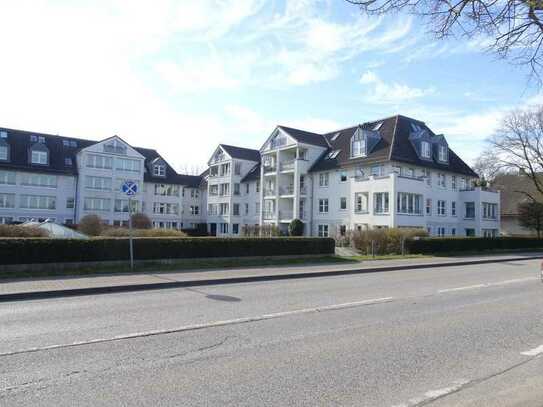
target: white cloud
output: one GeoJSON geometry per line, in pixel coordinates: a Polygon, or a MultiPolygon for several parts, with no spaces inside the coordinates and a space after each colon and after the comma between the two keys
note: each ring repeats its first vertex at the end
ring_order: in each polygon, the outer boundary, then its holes
{"type": "Polygon", "coordinates": [[[423,88],[410,87],[407,85],[394,82],[390,83],[387,83],[381,79],[372,71],[367,71],[361,76],[360,83],[367,86],[370,90],[365,93],[365,99],[368,103],[381,104],[400,104],[419,98],[436,93],[434,88],[423,88]]]}

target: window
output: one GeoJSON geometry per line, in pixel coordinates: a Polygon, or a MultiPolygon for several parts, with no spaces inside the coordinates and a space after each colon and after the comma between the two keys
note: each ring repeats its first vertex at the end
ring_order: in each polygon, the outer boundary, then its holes
{"type": "Polygon", "coordinates": [[[351,140],[351,157],[353,158],[362,156],[366,155],[366,139],[364,135],[360,129],[357,129],[351,140]]]}
{"type": "Polygon", "coordinates": [[[421,144],[421,156],[424,158],[431,158],[431,148],[430,143],[426,141],[422,141],[421,144]]]}
{"type": "Polygon", "coordinates": [[[260,190],[260,180],[257,180],[256,183],[256,192],[258,193],[260,190]]]}
{"type": "Polygon", "coordinates": [[[368,211],[368,193],[356,193],[355,196],[355,212],[363,213],[367,213],[368,211]]]}
{"type": "Polygon", "coordinates": [[[75,205],[75,199],[73,198],[67,198],[66,201],[66,209],[74,209],[75,205]]]}
{"type": "Polygon", "coordinates": [[[347,208],[347,198],[345,197],[341,197],[340,200],[340,210],[346,210],[347,208]]]}
{"type": "Polygon", "coordinates": [[[5,145],[0,145],[0,160],[7,161],[9,156],[9,146],[5,145]]]}
{"type": "Polygon", "coordinates": [[[229,188],[230,184],[224,183],[226,184],[220,184],[220,195],[223,196],[228,196],[230,193],[229,188]]]}
{"type": "Polygon", "coordinates": [[[30,142],[34,142],[32,143],[38,142],[38,137],[35,135],[30,135],[30,142]]]}
{"type": "Polygon", "coordinates": [[[7,132],[3,130],[0,130],[0,139],[7,139],[7,132]]]}
{"type": "Polygon", "coordinates": [[[456,176],[452,176],[451,179],[451,188],[454,190],[458,189],[457,188],[457,178],[456,176]]]}
{"type": "Polygon", "coordinates": [[[466,188],[466,178],[462,177],[461,179],[460,177],[460,190],[465,190],[466,188]]]}
{"type": "Polygon", "coordinates": [[[226,164],[221,164],[219,168],[219,172],[220,176],[226,176],[230,174],[230,163],[224,163],[226,164]]]}
{"type": "Polygon", "coordinates": [[[497,219],[497,204],[493,203],[482,202],[482,215],[484,219],[497,219]]]}
{"type": "Polygon", "coordinates": [[[72,166],[73,164],[72,158],[68,158],[70,157],[66,158],[65,159],[65,166],[72,166]]]}
{"type": "Polygon", "coordinates": [[[102,155],[89,154],[87,157],[87,167],[91,168],[108,169],[112,169],[113,159],[112,157],[100,156],[102,155]]]}
{"type": "Polygon", "coordinates": [[[69,147],[70,145],[69,140],[65,139],[63,139],[63,146],[65,147],[69,147]]]}
{"type": "Polygon", "coordinates": [[[234,183],[234,195],[240,195],[240,184],[238,183],[234,183]]]}
{"type": "Polygon", "coordinates": [[[340,174],[340,182],[346,182],[348,178],[348,175],[346,171],[342,171],[340,174]]]}
{"type": "Polygon", "coordinates": [[[4,171],[0,170],[0,185],[15,185],[16,183],[16,173],[11,171],[4,171]]]}
{"type": "Polygon", "coordinates": [[[48,153],[49,152],[45,151],[32,150],[31,153],[31,164],[47,165],[48,163],[48,153]]]}
{"type": "Polygon", "coordinates": [[[249,213],[249,204],[247,203],[245,203],[245,215],[248,215],[249,213]]]}
{"type": "Polygon", "coordinates": [[[329,205],[328,199],[319,199],[319,213],[328,213],[329,205]]]}
{"type": "Polygon", "coordinates": [[[122,158],[118,158],[115,160],[116,164],[116,169],[118,170],[132,172],[139,172],[140,170],[140,162],[141,161],[137,160],[122,158]]]}
{"type": "Polygon", "coordinates": [[[249,183],[245,184],[246,186],[246,194],[249,194],[250,192],[250,184],[249,183]]]}
{"type": "MultiPolygon", "coordinates": [[[[128,213],[129,211],[129,200],[127,199],[116,199],[114,203],[114,211],[120,213],[128,213]]],[[[137,212],[138,210],[139,202],[137,201],[131,200],[132,213],[137,212]]]]}
{"type": "Polygon", "coordinates": [[[197,189],[191,189],[191,198],[195,198],[193,199],[199,198],[199,190],[197,189]]]}
{"type": "Polygon", "coordinates": [[[331,150],[326,157],[326,159],[333,159],[337,157],[341,150],[331,150]]]}
{"type": "Polygon", "coordinates": [[[164,177],[166,174],[166,170],[165,165],[159,164],[153,166],[153,175],[156,176],[160,176],[164,177]]]}
{"type": "Polygon", "coordinates": [[[447,162],[447,146],[443,145],[439,145],[438,150],[438,157],[439,161],[443,162],[447,162]]]}
{"type": "Polygon", "coordinates": [[[495,238],[497,235],[497,229],[484,229],[482,230],[484,238],[495,238]]]}
{"type": "Polygon", "coordinates": [[[437,228],[438,232],[438,236],[440,237],[444,237],[445,235],[445,227],[439,227],[437,228]]]}
{"type": "Polygon", "coordinates": [[[111,201],[110,199],[98,198],[85,198],[84,201],[84,210],[99,211],[109,211],[110,209],[110,205],[111,201]]]}
{"type": "Polygon", "coordinates": [[[13,221],[13,217],[0,217],[0,224],[11,224],[13,221]]]}
{"type": "Polygon", "coordinates": [[[397,212],[400,214],[422,215],[423,196],[419,194],[399,192],[397,195],[397,212]]]}
{"type": "Polygon", "coordinates": [[[232,233],[237,235],[238,233],[239,235],[239,224],[232,224],[232,233]]]}
{"type": "Polygon", "coordinates": [[[0,208],[14,208],[15,206],[15,194],[0,193],[0,208]]]}
{"type": "Polygon", "coordinates": [[[431,215],[432,213],[432,201],[431,199],[427,199],[426,202],[426,215],[431,215]]]}
{"type": "Polygon", "coordinates": [[[259,215],[260,213],[260,202],[256,202],[255,205],[255,211],[256,215],[259,215]]]}
{"type": "Polygon", "coordinates": [[[227,203],[220,203],[219,206],[219,214],[222,215],[228,215],[229,213],[229,204],[227,203]]]}
{"type": "Polygon", "coordinates": [[[454,236],[456,235],[456,228],[451,228],[451,235],[454,236]]]}
{"type": "Polygon", "coordinates": [[[44,144],[45,142],[45,137],[43,136],[38,136],[38,142],[44,144]]]}
{"type": "Polygon", "coordinates": [[[57,188],[57,176],[52,175],[42,174],[23,173],[21,176],[21,185],[28,186],[35,186],[53,188],[57,188]]]}
{"type": "Polygon", "coordinates": [[[475,235],[475,229],[471,228],[466,228],[465,231],[466,236],[469,237],[474,237],[475,235]]]}
{"type": "Polygon", "coordinates": [[[475,217],[475,203],[473,202],[466,202],[465,205],[465,218],[470,219],[476,218],[475,217]]]}
{"type": "Polygon", "coordinates": [[[56,197],[52,196],[27,195],[26,195],[20,195],[20,207],[27,209],[41,209],[52,210],[56,209],[56,197]]]}
{"type": "Polygon", "coordinates": [[[103,145],[103,148],[104,152],[117,154],[121,154],[126,155],[127,149],[126,145],[119,140],[117,139],[113,139],[103,145]]]}
{"type": "Polygon", "coordinates": [[[319,186],[322,187],[328,187],[329,183],[329,174],[327,173],[320,173],[319,176],[319,186]]]}
{"type": "Polygon", "coordinates": [[[217,204],[208,204],[208,215],[217,215],[218,211],[217,206],[217,204]]]}
{"type": "Polygon", "coordinates": [[[159,184],[155,184],[154,187],[154,195],[161,196],[175,196],[179,197],[180,188],[179,185],[159,184]]]}
{"type": "Polygon", "coordinates": [[[387,192],[383,192],[379,193],[374,193],[374,212],[378,214],[385,214],[389,212],[389,193],[387,192]]]}
{"type": "Polygon", "coordinates": [[[318,236],[321,237],[328,237],[329,235],[329,226],[325,224],[319,224],[318,227],[318,236]]]}
{"type": "Polygon", "coordinates": [[[442,200],[438,200],[437,203],[437,207],[438,215],[441,216],[446,216],[446,201],[442,200]]]}
{"type": "Polygon", "coordinates": [[[424,176],[426,179],[426,181],[427,185],[431,186],[432,182],[431,171],[427,169],[424,169],[424,176]]]}
{"type": "Polygon", "coordinates": [[[240,207],[239,203],[234,203],[233,206],[233,215],[235,216],[239,216],[240,214],[240,207]]]}
{"type": "Polygon", "coordinates": [[[384,167],[381,165],[371,166],[371,175],[374,176],[382,176],[384,173],[384,167]]]}
{"type": "Polygon", "coordinates": [[[112,184],[112,179],[107,177],[86,176],[85,179],[85,184],[86,188],[90,189],[101,190],[111,190],[112,184]]]}
{"type": "Polygon", "coordinates": [[[341,236],[346,236],[346,233],[347,229],[346,225],[340,225],[339,230],[340,237],[341,236]]]}
{"type": "Polygon", "coordinates": [[[163,214],[178,215],[179,213],[179,205],[174,203],[153,202],[153,213],[158,214],[163,214]]]}
{"type": "Polygon", "coordinates": [[[442,188],[446,188],[446,175],[442,173],[439,173],[438,176],[438,186],[442,188]]]}
{"type": "Polygon", "coordinates": [[[228,223],[220,223],[220,233],[224,234],[228,234],[228,228],[229,230],[228,225],[229,227],[228,223]]]}
{"type": "Polygon", "coordinates": [[[451,204],[451,216],[457,216],[456,209],[456,201],[452,201],[451,204]]]}
{"type": "Polygon", "coordinates": [[[190,211],[191,215],[199,215],[199,206],[197,205],[191,205],[190,207],[190,211]]]}
{"type": "Polygon", "coordinates": [[[235,162],[234,167],[234,174],[236,175],[240,175],[241,173],[241,163],[239,162],[235,162]]]}

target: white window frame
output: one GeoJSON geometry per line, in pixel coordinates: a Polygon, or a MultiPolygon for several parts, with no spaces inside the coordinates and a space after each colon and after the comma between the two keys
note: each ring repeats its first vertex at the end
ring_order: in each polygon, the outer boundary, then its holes
{"type": "Polygon", "coordinates": [[[318,237],[329,237],[329,225],[327,224],[319,224],[318,227],[318,237]]]}
{"type": "Polygon", "coordinates": [[[323,173],[320,173],[319,176],[319,186],[322,187],[328,187],[329,185],[329,173],[327,172],[323,173]]]}
{"type": "Polygon", "coordinates": [[[340,211],[344,211],[348,210],[348,208],[347,197],[340,197],[340,202],[339,209],[340,211]]]}
{"type": "Polygon", "coordinates": [[[9,157],[9,146],[7,145],[0,145],[0,160],[5,161],[7,161],[9,157]]]}
{"type": "Polygon", "coordinates": [[[327,214],[329,211],[329,202],[328,198],[320,198],[318,202],[319,202],[319,213],[322,214],[327,214]]]}
{"type": "Polygon", "coordinates": [[[374,211],[375,214],[389,214],[390,210],[390,197],[388,192],[375,192],[374,195],[373,203],[374,211]]]}
{"type": "Polygon", "coordinates": [[[351,139],[351,158],[363,157],[367,155],[367,141],[365,136],[361,130],[357,128],[357,130],[351,139]]]}
{"type": "Polygon", "coordinates": [[[421,156],[428,159],[431,158],[431,146],[429,142],[427,141],[421,141],[421,156]]]}
{"type": "Polygon", "coordinates": [[[164,177],[166,174],[166,169],[165,165],[161,164],[155,164],[153,168],[153,175],[155,176],[159,176],[164,177]]]}
{"type": "Polygon", "coordinates": [[[47,165],[48,163],[49,154],[47,151],[37,150],[32,149],[31,152],[31,164],[47,165]]]}
{"type": "Polygon", "coordinates": [[[437,208],[438,216],[446,216],[447,213],[446,202],[445,200],[438,200],[437,203],[437,208]]]}

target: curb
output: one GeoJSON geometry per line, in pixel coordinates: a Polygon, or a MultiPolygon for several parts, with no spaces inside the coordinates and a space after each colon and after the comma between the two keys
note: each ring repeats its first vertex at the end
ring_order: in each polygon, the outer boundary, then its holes
{"type": "Polygon", "coordinates": [[[69,289],[0,294],[0,302],[10,302],[30,300],[92,295],[120,293],[190,287],[206,286],[282,280],[340,276],[415,269],[422,269],[459,266],[464,266],[515,261],[543,259],[543,254],[538,256],[516,257],[493,259],[469,260],[454,262],[431,263],[377,267],[373,268],[294,273],[290,274],[282,274],[254,275],[237,277],[165,282],[141,284],[109,286],[69,289]]]}

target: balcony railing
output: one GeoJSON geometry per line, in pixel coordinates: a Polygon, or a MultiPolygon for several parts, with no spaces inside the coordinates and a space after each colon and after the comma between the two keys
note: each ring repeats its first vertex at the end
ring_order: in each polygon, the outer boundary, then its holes
{"type": "Polygon", "coordinates": [[[290,160],[282,162],[281,161],[280,167],[281,171],[283,171],[294,170],[295,162],[295,160],[290,160]]]}
{"type": "Polygon", "coordinates": [[[288,186],[284,186],[280,187],[280,194],[283,195],[293,195],[294,193],[294,186],[292,185],[286,185],[288,186]]]}
{"type": "Polygon", "coordinates": [[[293,211],[291,210],[283,210],[279,211],[279,218],[282,220],[291,220],[293,217],[293,211]]]}
{"type": "Polygon", "coordinates": [[[276,167],[274,163],[269,163],[271,164],[264,164],[264,173],[269,173],[274,172],[276,171],[276,167]]]}
{"type": "Polygon", "coordinates": [[[275,188],[265,188],[264,191],[264,196],[275,196],[276,192],[275,193],[275,188]]]}
{"type": "Polygon", "coordinates": [[[273,211],[263,211],[263,219],[268,220],[275,219],[275,212],[273,211]]]}

